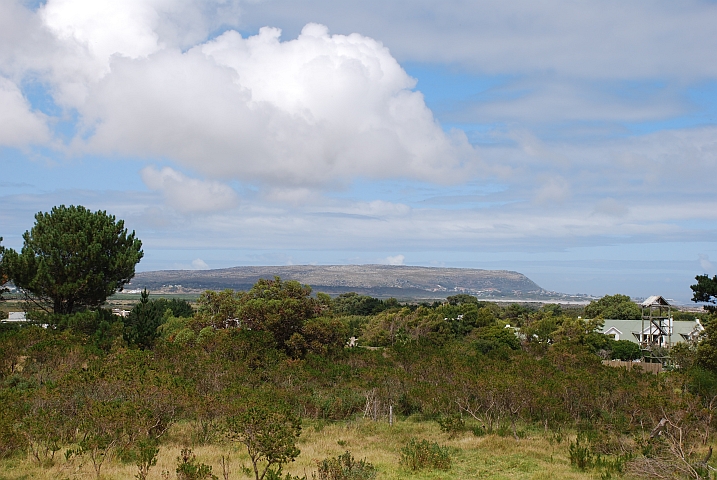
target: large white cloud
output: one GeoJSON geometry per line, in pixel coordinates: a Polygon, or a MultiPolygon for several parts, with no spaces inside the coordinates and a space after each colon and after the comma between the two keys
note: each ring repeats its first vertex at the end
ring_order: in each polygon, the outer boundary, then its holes
{"type": "Polygon", "coordinates": [[[197,0],[187,1],[165,0],[124,0],[120,2],[108,0],[49,0],[38,11],[45,26],[60,39],[71,39],[88,50],[98,60],[107,62],[112,55],[119,55],[133,58],[144,57],[166,47],[190,47],[206,39],[213,29],[223,25],[230,26],[235,24],[239,17],[239,0],[197,0]]]}
{"type": "Polygon", "coordinates": [[[213,179],[236,179],[271,187],[312,188],[347,184],[356,177],[379,178],[405,177],[443,183],[458,181],[475,168],[476,154],[461,130],[446,134],[426,106],[421,93],[413,90],[415,83],[380,42],[360,34],[330,35],[326,27],[309,23],[296,40],[280,41],[280,30],[266,27],[246,39],[232,29],[209,41],[204,40],[217,26],[237,23],[240,1],[200,0],[181,2],[170,0],[131,0],[119,3],[106,0],[49,0],[33,14],[14,0],[0,10],[1,24],[17,13],[25,28],[0,41],[9,51],[0,54],[6,76],[19,85],[28,75],[47,87],[55,102],[67,111],[78,111],[80,132],[71,144],[74,154],[121,154],[150,158],[167,158],[213,179]]]}
{"type": "Polygon", "coordinates": [[[89,50],[92,56],[105,61],[115,54],[135,58],[149,55],[160,48],[158,35],[154,31],[160,17],[149,0],[125,0],[121,2],[110,2],[90,0],[50,0],[41,10],[40,14],[46,26],[60,39],[72,39],[89,50]]]}
{"type": "Polygon", "coordinates": [[[7,0],[0,3],[0,74],[13,80],[19,87],[27,79],[45,85],[57,104],[68,109],[82,107],[92,86],[110,71],[110,63],[113,57],[141,58],[165,48],[188,48],[204,40],[217,28],[235,25],[238,18],[240,0],[129,0],[121,2],[106,0],[47,0],[34,10],[27,7],[25,0],[7,0]]]}
{"type": "Polygon", "coordinates": [[[186,52],[167,48],[143,59],[113,58],[110,73],[92,88],[86,103],[79,107],[91,132],[88,144],[93,151],[170,157],[207,175],[291,186],[323,185],[362,176],[375,178],[404,177],[443,182],[455,181],[476,158],[462,131],[446,135],[425,104],[421,93],[410,90],[414,83],[381,43],[360,35],[330,35],[325,27],[310,23],[296,40],[280,42],[278,29],[263,28],[258,35],[245,38],[233,30],[186,52]]]}
{"type": "MultiPolygon", "coordinates": [[[[189,48],[204,40],[218,27],[234,26],[239,17],[241,0],[129,0],[118,2],[107,0],[48,0],[33,14],[19,5],[21,0],[9,0],[8,17],[21,26],[12,26],[7,56],[19,58],[16,67],[39,71],[45,80],[51,83],[55,99],[61,105],[71,108],[81,106],[89,94],[92,84],[111,72],[111,58],[120,57],[138,59],[166,48],[189,48]]],[[[5,15],[0,8],[0,18],[5,15]]]]}

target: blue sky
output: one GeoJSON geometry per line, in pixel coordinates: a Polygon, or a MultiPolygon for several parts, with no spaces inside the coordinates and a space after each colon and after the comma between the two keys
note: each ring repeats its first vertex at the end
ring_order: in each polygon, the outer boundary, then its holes
{"type": "Polygon", "coordinates": [[[713,1],[551,2],[450,1],[332,2],[325,0],[125,0],[49,0],[42,2],[7,0],[0,5],[0,228],[6,247],[21,248],[21,234],[32,226],[34,214],[60,204],[80,204],[117,215],[144,241],[145,256],[138,269],[218,268],[238,265],[384,263],[517,270],[544,288],[565,293],[663,295],[688,304],[695,274],[717,274],[717,196],[712,179],[717,162],[717,5],[713,1]]]}

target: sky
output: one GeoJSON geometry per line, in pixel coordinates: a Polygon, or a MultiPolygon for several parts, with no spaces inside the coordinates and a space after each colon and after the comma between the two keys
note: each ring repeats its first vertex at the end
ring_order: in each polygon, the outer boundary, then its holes
{"type": "Polygon", "coordinates": [[[81,205],[113,214],[142,240],[145,254],[137,270],[219,268],[243,265],[331,264],[394,264],[514,270],[525,274],[544,289],[571,294],[647,296],[657,294],[687,305],[695,275],[717,273],[717,33],[717,1],[524,1],[403,0],[348,2],[321,0],[0,0],[0,232],[4,246],[19,249],[36,213],[60,205],[81,205]]]}

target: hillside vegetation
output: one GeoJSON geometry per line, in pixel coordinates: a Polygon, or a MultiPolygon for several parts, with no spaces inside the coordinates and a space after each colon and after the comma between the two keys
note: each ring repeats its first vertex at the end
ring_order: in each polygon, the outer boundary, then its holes
{"type": "Polygon", "coordinates": [[[467,293],[489,298],[507,297],[512,298],[547,298],[548,293],[524,275],[516,272],[473,269],[379,265],[335,265],[331,266],[295,265],[291,266],[250,266],[198,271],[178,270],[143,272],[136,275],[130,288],[145,288],[155,291],[193,291],[233,289],[238,290],[247,290],[260,279],[277,276],[289,280],[294,280],[310,286],[316,290],[334,295],[351,292],[385,298],[393,296],[401,299],[418,298],[442,298],[459,293],[467,293]]]}
{"type": "Polygon", "coordinates": [[[410,305],[348,293],[333,299],[295,281],[261,280],[248,291],[204,292],[194,313],[179,301],[151,300],[146,295],[127,318],[115,317],[103,310],[70,314],[33,314],[36,321],[49,326],[4,326],[0,338],[0,478],[213,478],[349,478],[586,478],[601,476],[706,478],[711,470],[717,376],[711,368],[714,320],[706,317],[707,333],[699,347],[677,348],[680,370],[659,375],[602,366],[601,360],[621,351],[620,343],[593,332],[597,321],[586,321],[554,304],[535,311],[515,305],[503,307],[461,294],[441,303],[410,305]],[[346,347],[351,336],[359,346],[346,347]]]}

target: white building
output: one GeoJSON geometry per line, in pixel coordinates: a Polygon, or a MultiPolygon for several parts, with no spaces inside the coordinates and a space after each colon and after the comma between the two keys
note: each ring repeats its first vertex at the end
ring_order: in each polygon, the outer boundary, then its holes
{"type": "Polygon", "coordinates": [[[7,320],[5,321],[12,322],[22,322],[27,321],[25,312],[9,312],[9,315],[7,320]]]}
{"type": "Polygon", "coordinates": [[[671,338],[672,343],[685,342],[695,340],[704,329],[699,320],[689,321],[675,321],[671,318],[668,319],[662,333],[656,326],[649,322],[644,322],[641,320],[623,320],[605,319],[601,332],[607,335],[613,336],[614,340],[628,340],[636,344],[656,343],[662,346],[666,346],[667,339],[671,338]]]}

